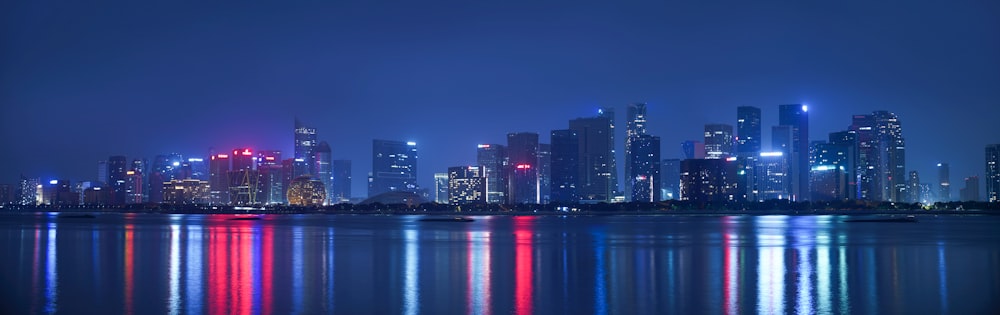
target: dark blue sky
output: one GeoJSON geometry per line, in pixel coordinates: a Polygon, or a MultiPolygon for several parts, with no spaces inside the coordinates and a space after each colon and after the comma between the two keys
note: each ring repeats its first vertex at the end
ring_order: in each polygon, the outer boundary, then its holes
{"type": "MultiPolygon", "coordinates": [[[[450,166],[474,163],[476,143],[504,143],[507,131],[538,131],[546,143],[549,130],[566,128],[568,119],[594,115],[598,106],[616,106],[621,126],[626,103],[640,101],[649,103],[649,133],[663,137],[663,157],[679,157],[681,140],[700,139],[704,123],[735,123],[736,106],[751,105],[763,108],[766,144],[770,143],[769,127],[777,122],[777,104],[809,103],[812,140],[848,127],[851,115],[886,109],[900,116],[907,144],[907,169],[920,171],[924,182],[936,181],[933,165],[942,160],[952,163],[952,183],[968,175],[983,175],[984,145],[1000,141],[1000,1],[741,1],[627,2],[466,1],[446,2],[380,1],[315,1],[277,4],[126,1],[101,3],[21,0],[0,3],[0,164],[0,183],[15,183],[19,173],[34,177],[90,180],[96,177],[96,161],[115,154],[146,157],[168,152],[206,156],[209,146],[224,150],[239,146],[291,151],[293,117],[317,127],[320,139],[330,142],[335,157],[354,160],[354,195],[365,195],[372,138],[417,141],[420,153],[420,185],[432,186],[432,174],[450,166]]],[[[953,184],[955,196],[962,184],[953,184]]]]}

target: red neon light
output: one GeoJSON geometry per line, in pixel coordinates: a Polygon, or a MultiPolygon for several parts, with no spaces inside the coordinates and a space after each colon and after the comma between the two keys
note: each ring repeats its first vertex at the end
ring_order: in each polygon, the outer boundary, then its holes
{"type": "Polygon", "coordinates": [[[227,158],[230,156],[225,154],[220,154],[219,153],[218,158],[223,159],[227,158]]]}
{"type": "Polygon", "coordinates": [[[243,153],[242,151],[242,155],[243,155],[247,156],[252,155],[251,151],[248,149],[244,149],[243,153]]]}
{"type": "Polygon", "coordinates": [[[531,165],[525,164],[520,164],[515,166],[517,167],[515,168],[520,169],[530,169],[531,167],[531,165]]]}
{"type": "Polygon", "coordinates": [[[274,161],[275,159],[276,158],[272,156],[269,156],[265,157],[265,160],[270,161],[274,161]]]}

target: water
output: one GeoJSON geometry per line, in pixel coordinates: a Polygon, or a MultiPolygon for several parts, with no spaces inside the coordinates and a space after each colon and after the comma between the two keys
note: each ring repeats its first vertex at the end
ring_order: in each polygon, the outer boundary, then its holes
{"type": "Polygon", "coordinates": [[[919,223],[844,223],[838,216],[578,216],[487,216],[470,223],[417,221],[421,216],[273,215],[259,221],[233,221],[229,215],[99,215],[97,219],[60,218],[50,214],[0,214],[0,313],[133,314],[314,314],[319,313],[370,314],[665,314],[789,313],[818,314],[982,314],[1000,311],[1000,217],[982,216],[921,217],[919,223]]]}

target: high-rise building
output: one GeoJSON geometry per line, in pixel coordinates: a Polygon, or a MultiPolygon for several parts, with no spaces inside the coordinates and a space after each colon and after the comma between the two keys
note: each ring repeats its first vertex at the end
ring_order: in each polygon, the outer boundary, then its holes
{"type": "Polygon", "coordinates": [[[755,173],[754,177],[756,182],[750,194],[750,198],[759,201],[778,199],[787,200],[791,198],[789,190],[788,167],[788,161],[784,151],[775,151],[773,152],[761,152],[758,157],[757,164],[754,168],[755,173]]]}
{"type": "Polygon", "coordinates": [[[549,144],[539,143],[538,156],[538,181],[539,199],[540,203],[545,204],[550,203],[552,182],[551,175],[551,145],[549,144]]]}
{"type": "Polygon", "coordinates": [[[230,201],[230,183],[229,179],[230,167],[230,154],[218,154],[210,156],[209,167],[210,204],[228,204],[230,201]]]}
{"type": "Polygon", "coordinates": [[[878,171],[880,155],[878,149],[876,128],[876,122],[873,115],[854,115],[850,129],[856,136],[855,140],[857,145],[857,158],[855,167],[856,171],[856,195],[858,200],[881,201],[881,192],[878,171]]]}
{"type": "Polygon", "coordinates": [[[713,159],[723,159],[732,156],[734,152],[733,147],[734,142],[733,129],[731,125],[723,124],[707,124],[704,128],[704,143],[706,156],[704,158],[713,159]]]}
{"type": "Polygon", "coordinates": [[[603,107],[598,110],[598,117],[602,117],[607,119],[609,123],[609,128],[611,132],[609,132],[610,161],[610,181],[611,185],[610,188],[612,193],[608,196],[613,201],[617,195],[621,193],[620,186],[617,164],[617,156],[616,154],[614,137],[615,133],[615,117],[614,108],[610,107],[603,107]]]}
{"type": "Polygon", "coordinates": [[[950,176],[950,172],[948,163],[937,163],[939,183],[938,181],[938,191],[937,200],[941,202],[947,202],[951,201],[950,176]]]}
{"type": "Polygon", "coordinates": [[[108,182],[107,181],[109,177],[108,160],[102,160],[98,161],[97,172],[97,176],[96,181],[103,186],[107,186],[108,182]]]}
{"type": "Polygon", "coordinates": [[[170,204],[206,204],[210,202],[210,185],[208,181],[193,179],[186,179],[182,180],[173,180],[162,183],[164,195],[163,196],[163,202],[170,204]]]}
{"type": "Polygon", "coordinates": [[[249,148],[234,149],[231,156],[232,169],[229,172],[229,193],[230,203],[236,205],[251,205],[259,203],[258,194],[261,190],[260,183],[260,174],[256,168],[255,155],[249,148]]]}
{"type": "Polygon", "coordinates": [[[326,190],[326,196],[325,201],[329,204],[334,204],[338,201],[333,201],[330,197],[334,195],[332,191],[333,185],[332,153],[329,144],[325,141],[321,141],[314,152],[314,161],[315,165],[313,169],[316,175],[316,178],[322,182],[326,190]]]}
{"type": "Polygon", "coordinates": [[[610,202],[614,199],[616,186],[614,173],[613,124],[606,114],[597,117],[573,119],[569,123],[569,129],[575,132],[578,137],[578,161],[579,169],[577,178],[578,182],[577,191],[581,200],[585,202],[610,202]]]}
{"type": "Polygon", "coordinates": [[[988,202],[1000,202],[1000,144],[986,145],[985,152],[986,157],[985,160],[985,183],[988,202]]]}
{"type": "Polygon", "coordinates": [[[477,147],[477,164],[485,167],[486,180],[487,200],[488,203],[506,203],[507,178],[506,180],[508,162],[504,146],[499,144],[479,144],[477,147]]]}
{"type": "Polygon", "coordinates": [[[447,187],[448,203],[453,205],[474,204],[479,204],[486,203],[486,192],[485,188],[486,182],[484,166],[461,166],[457,167],[449,167],[447,175],[448,183],[447,187]]]}
{"type": "Polygon", "coordinates": [[[449,168],[449,173],[434,173],[435,193],[435,202],[441,204],[448,204],[450,199],[449,194],[449,174],[451,170],[449,168]]]}
{"type": "Polygon", "coordinates": [[[127,183],[126,172],[130,169],[125,156],[111,156],[108,160],[108,169],[109,175],[107,181],[110,185],[112,194],[110,203],[114,205],[124,205],[127,199],[126,186],[127,183]]]}
{"type": "Polygon", "coordinates": [[[810,192],[811,200],[819,201],[850,200],[852,186],[848,185],[850,170],[852,166],[851,162],[853,150],[846,145],[819,141],[812,144],[810,151],[810,177],[817,177],[811,179],[810,192]]]}
{"type": "Polygon", "coordinates": [[[737,154],[741,156],[757,156],[761,150],[761,108],[750,106],[741,106],[737,108],[737,127],[736,150],[737,154]]]}
{"type": "Polygon", "coordinates": [[[680,200],[699,202],[713,202],[717,203],[735,201],[736,180],[736,162],[725,159],[689,159],[681,161],[680,200]]]}
{"type": "Polygon", "coordinates": [[[633,158],[633,152],[631,152],[631,144],[638,137],[646,134],[646,103],[634,103],[627,106],[626,119],[625,156],[624,170],[625,172],[625,193],[626,200],[631,201],[633,189],[633,179],[634,177],[630,162],[633,158]]]}
{"type": "Polygon", "coordinates": [[[318,206],[325,204],[326,194],[326,189],[321,181],[315,179],[309,175],[303,175],[290,180],[286,194],[289,205],[296,206],[318,206]]]}
{"type": "Polygon", "coordinates": [[[681,160],[677,159],[665,159],[661,161],[661,173],[662,189],[661,196],[663,200],[677,200],[680,196],[680,166],[681,160]]]}
{"type": "Polygon", "coordinates": [[[525,132],[518,133],[509,133],[507,136],[507,154],[510,165],[508,176],[509,181],[508,184],[508,203],[513,204],[525,203],[528,204],[536,204],[540,203],[538,164],[538,150],[539,146],[537,133],[525,132]]]}
{"type": "Polygon", "coordinates": [[[415,192],[419,190],[417,182],[417,147],[415,142],[409,142],[375,139],[373,143],[373,167],[368,192],[369,198],[382,193],[393,191],[415,192]]]}
{"type": "Polygon", "coordinates": [[[315,175],[315,150],[318,145],[317,138],[316,129],[305,125],[296,118],[295,120],[294,139],[294,164],[293,177],[297,177],[303,175],[315,175]]]}
{"type": "Polygon", "coordinates": [[[631,171],[631,177],[626,180],[632,184],[626,186],[631,187],[629,192],[630,200],[637,202],[656,202],[661,200],[661,191],[660,187],[662,186],[660,158],[660,137],[642,134],[633,137],[629,144],[630,159],[627,162],[631,171]]]}
{"type": "Polygon", "coordinates": [[[916,171],[910,171],[908,181],[907,183],[908,187],[908,198],[907,202],[915,203],[918,202],[927,202],[922,197],[921,193],[922,191],[920,183],[919,173],[916,171]]]}
{"type": "Polygon", "coordinates": [[[17,197],[20,205],[37,205],[37,191],[40,186],[40,179],[36,178],[28,178],[21,174],[19,184],[19,191],[17,197]]]}
{"type": "Polygon", "coordinates": [[[979,201],[979,180],[978,176],[971,176],[964,179],[965,187],[960,190],[961,201],[979,201]]]}
{"type": "Polygon", "coordinates": [[[15,203],[14,189],[13,189],[12,185],[6,184],[0,184],[0,205],[13,204],[15,203]]]}
{"type": "Polygon", "coordinates": [[[876,123],[876,141],[879,154],[878,173],[881,192],[883,201],[900,202],[904,200],[907,193],[905,166],[905,143],[902,133],[901,123],[896,115],[887,111],[874,111],[873,115],[876,123]]]}
{"type": "Polygon", "coordinates": [[[263,150],[257,152],[256,160],[257,164],[257,168],[260,178],[260,184],[261,190],[257,197],[258,202],[265,204],[281,204],[285,203],[285,197],[284,176],[282,161],[282,153],[278,150],[263,150]]]}
{"type": "Polygon", "coordinates": [[[351,192],[352,178],[352,164],[351,160],[333,160],[333,172],[334,176],[332,193],[333,191],[333,196],[327,198],[332,199],[331,203],[349,202],[352,196],[351,192]]]}
{"type": "Polygon", "coordinates": [[[842,164],[845,168],[845,175],[846,179],[845,188],[847,200],[856,200],[858,197],[858,161],[858,150],[857,133],[849,130],[847,131],[834,132],[829,134],[829,145],[837,146],[838,151],[845,153],[842,164]]]}
{"type": "Polygon", "coordinates": [[[704,159],[706,156],[706,149],[704,143],[700,141],[689,140],[681,143],[682,153],[685,159],[704,159]]]}
{"type": "Polygon", "coordinates": [[[809,129],[807,109],[807,105],[797,104],[790,104],[786,105],[779,105],[779,125],[786,126],[790,126],[792,135],[789,159],[789,179],[791,179],[791,187],[792,199],[797,201],[808,200],[809,170],[808,158],[809,136],[809,129]]]}
{"type": "Polygon", "coordinates": [[[580,201],[577,192],[579,169],[578,157],[579,153],[579,138],[576,132],[570,129],[564,129],[551,131],[551,194],[551,202],[560,203],[574,203],[580,201]]]}

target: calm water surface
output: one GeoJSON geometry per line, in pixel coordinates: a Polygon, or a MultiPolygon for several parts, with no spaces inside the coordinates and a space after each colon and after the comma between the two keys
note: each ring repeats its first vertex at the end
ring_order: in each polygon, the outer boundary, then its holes
{"type": "Polygon", "coordinates": [[[420,216],[287,215],[266,217],[259,221],[234,221],[230,215],[98,215],[97,219],[60,218],[52,214],[0,214],[0,314],[62,313],[71,314],[315,314],[319,313],[426,314],[730,314],[734,313],[865,314],[995,314],[1000,312],[1000,217],[984,216],[921,217],[920,223],[844,223],[838,216],[621,216],[579,217],[487,216],[470,223],[418,221],[420,216]]]}

